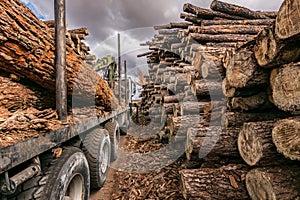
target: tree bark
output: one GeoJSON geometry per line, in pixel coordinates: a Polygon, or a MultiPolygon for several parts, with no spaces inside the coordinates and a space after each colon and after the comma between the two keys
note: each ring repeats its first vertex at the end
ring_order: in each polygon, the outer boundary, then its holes
{"type": "Polygon", "coordinates": [[[181,134],[186,136],[186,135],[188,128],[195,127],[196,127],[200,124],[207,124],[207,122],[199,115],[187,115],[189,116],[172,117],[169,123],[169,124],[171,135],[181,134]]]}
{"type": "Polygon", "coordinates": [[[242,111],[259,110],[260,111],[272,108],[275,106],[269,101],[269,97],[267,93],[268,92],[261,92],[257,94],[249,97],[233,97],[231,100],[230,105],[231,109],[235,110],[242,111]]]}
{"type": "Polygon", "coordinates": [[[220,98],[223,96],[222,91],[222,87],[221,83],[217,82],[213,82],[201,80],[197,80],[196,82],[195,80],[192,86],[192,91],[195,96],[219,96],[220,98]]]}
{"type": "Polygon", "coordinates": [[[204,19],[215,19],[213,18],[218,17],[228,19],[245,19],[244,17],[229,15],[231,14],[227,14],[220,12],[214,11],[207,9],[201,8],[188,3],[186,4],[184,4],[183,11],[189,13],[197,15],[199,18],[204,19]]]}
{"type": "Polygon", "coordinates": [[[274,102],[275,105],[282,110],[289,112],[296,112],[296,113],[300,111],[300,92],[299,94],[300,86],[300,63],[292,63],[288,65],[286,65],[280,69],[275,79],[273,89],[272,87],[273,92],[273,96],[274,102]]]}
{"type": "Polygon", "coordinates": [[[181,101],[182,101],[183,97],[184,99],[184,94],[176,94],[178,95],[168,96],[164,96],[163,99],[163,103],[177,103],[181,101]]]}
{"type": "Polygon", "coordinates": [[[222,116],[225,128],[226,127],[236,127],[243,126],[244,123],[249,122],[267,121],[272,120],[279,118],[285,118],[290,116],[286,113],[280,111],[274,110],[273,112],[263,113],[244,113],[232,112],[228,112],[222,116]]]}
{"type": "Polygon", "coordinates": [[[196,40],[194,41],[202,43],[209,42],[214,42],[218,43],[227,42],[243,42],[252,40],[256,37],[252,35],[228,34],[221,34],[217,35],[207,34],[191,33],[188,37],[191,39],[196,40]]]}
{"type": "Polygon", "coordinates": [[[190,33],[209,34],[215,35],[220,34],[231,34],[250,35],[256,35],[267,26],[263,26],[245,25],[212,25],[210,26],[189,26],[188,29],[190,33]]]}
{"type": "Polygon", "coordinates": [[[235,165],[231,164],[231,165],[224,166],[216,169],[214,168],[188,169],[180,171],[181,179],[182,193],[185,199],[194,200],[204,199],[202,200],[210,199],[220,199],[221,196],[224,199],[240,200],[241,199],[250,199],[247,193],[245,185],[244,178],[246,175],[247,171],[245,167],[240,165],[235,165]]]}
{"type": "Polygon", "coordinates": [[[272,130],[272,134],[273,140],[276,146],[278,151],[280,152],[286,157],[292,160],[300,160],[300,145],[299,147],[300,141],[300,118],[298,117],[293,117],[295,118],[285,119],[281,120],[276,123],[274,129],[272,130]]]}
{"type": "Polygon", "coordinates": [[[194,24],[198,24],[200,25],[202,21],[202,20],[198,18],[198,17],[194,15],[190,15],[185,13],[181,13],[180,16],[180,18],[185,20],[186,21],[192,22],[194,24]]]}
{"type": "Polygon", "coordinates": [[[238,88],[232,87],[227,79],[228,78],[224,78],[222,82],[222,90],[224,95],[229,98],[234,97],[247,97],[252,96],[258,94],[262,89],[263,91],[264,87],[262,88],[258,87],[246,88],[238,88]]]}
{"type": "Polygon", "coordinates": [[[299,22],[300,12],[299,14],[300,5],[298,1],[296,0],[285,0],[282,4],[278,13],[278,15],[276,19],[275,28],[275,32],[276,36],[280,39],[284,39],[296,37],[297,37],[298,40],[300,36],[300,26],[299,22]]]}
{"type": "Polygon", "coordinates": [[[187,158],[190,160],[193,154],[199,159],[209,160],[215,157],[223,158],[226,157],[234,157],[238,158],[239,156],[237,145],[237,141],[239,130],[238,128],[227,129],[223,130],[222,127],[210,126],[211,127],[189,128],[187,132],[186,153],[187,158]]]}
{"type": "Polygon", "coordinates": [[[297,40],[293,39],[294,40],[279,40],[274,34],[274,26],[271,27],[263,30],[258,36],[256,40],[256,43],[254,51],[256,60],[261,67],[268,68],[272,68],[285,64],[293,62],[298,61],[300,57],[300,48],[299,48],[297,40]]]}
{"type": "MultiPolygon", "coordinates": [[[[3,45],[0,48],[1,69],[8,72],[12,72],[21,77],[25,77],[31,81],[51,91],[55,90],[54,48],[54,40],[48,27],[41,21],[39,21],[25,5],[14,1],[1,1],[0,6],[3,10],[0,14],[0,19],[1,23],[0,28],[4,35],[0,37],[0,41],[3,45]]],[[[95,104],[103,106],[107,111],[112,110],[116,103],[113,95],[107,83],[95,72],[87,67],[85,67],[83,63],[71,48],[67,48],[67,68],[66,66],[68,85],[68,94],[79,101],[86,100],[92,103],[95,101],[95,104]]]]}
{"type": "Polygon", "coordinates": [[[252,49],[253,49],[251,44],[243,48],[234,51],[234,52],[227,54],[226,58],[224,59],[229,59],[229,61],[225,61],[226,67],[225,65],[226,71],[226,77],[231,87],[240,88],[259,86],[269,84],[269,71],[266,70],[259,67],[256,62],[254,58],[252,49]]]}
{"type": "Polygon", "coordinates": [[[246,163],[251,166],[258,165],[273,165],[275,160],[278,164],[280,160],[284,160],[276,150],[276,148],[272,140],[271,132],[274,125],[274,121],[264,121],[262,122],[249,122],[244,124],[239,134],[238,139],[238,143],[237,141],[239,151],[241,156],[246,163]]]}
{"type": "Polygon", "coordinates": [[[254,169],[247,173],[246,178],[246,184],[247,190],[252,200],[273,199],[296,199],[300,197],[300,192],[299,194],[300,189],[299,184],[300,180],[299,179],[300,175],[298,166],[282,166],[278,167],[270,167],[260,168],[254,169]]]}
{"type": "Polygon", "coordinates": [[[222,25],[245,25],[262,26],[266,26],[271,25],[273,24],[275,20],[273,19],[258,19],[254,20],[202,20],[201,25],[204,26],[222,25]]]}
{"type": "Polygon", "coordinates": [[[172,23],[164,25],[162,25],[154,26],[155,31],[156,30],[165,29],[172,29],[177,28],[184,29],[189,28],[187,27],[193,24],[189,22],[180,22],[178,23],[172,23]]]}
{"type": "Polygon", "coordinates": [[[196,115],[202,113],[207,110],[211,110],[210,108],[212,107],[211,102],[184,102],[182,103],[181,104],[181,111],[180,109],[181,116],[188,115],[196,115]]]}
{"type": "Polygon", "coordinates": [[[247,8],[228,3],[223,2],[216,0],[214,0],[211,4],[210,6],[212,10],[221,12],[226,13],[232,15],[240,16],[245,18],[252,19],[266,19],[270,18],[266,16],[259,12],[253,11],[247,8]]]}

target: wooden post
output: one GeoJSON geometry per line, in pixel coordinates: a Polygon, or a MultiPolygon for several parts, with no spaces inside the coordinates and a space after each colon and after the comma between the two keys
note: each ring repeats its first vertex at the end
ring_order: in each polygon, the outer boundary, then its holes
{"type": "Polygon", "coordinates": [[[128,88],[127,90],[128,84],[128,82],[127,77],[128,79],[127,74],[127,64],[125,59],[124,63],[124,67],[125,81],[125,101],[126,105],[128,102],[128,98],[130,94],[128,94],[128,88]]]}
{"type": "Polygon", "coordinates": [[[56,78],[56,107],[59,119],[64,123],[66,123],[67,119],[67,90],[66,67],[66,19],[65,4],[65,0],[55,0],[54,2],[55,16],[55,48],[56,46],[55,55],[56,78]]]}
{"type": "Polygon", "coordinates": [[[119,77],[118,82],[119,82],[118,87],[118,99],[120,105],[121,103],[121,54],[120,39],[120,33],[118,33],[118,79],[119,77]]]}

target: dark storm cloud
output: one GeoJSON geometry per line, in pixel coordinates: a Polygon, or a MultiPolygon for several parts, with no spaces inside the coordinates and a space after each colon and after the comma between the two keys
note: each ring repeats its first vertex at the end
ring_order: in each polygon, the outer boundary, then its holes
{"type": "MultiPolygon", "coordinates": [[[[125,59],[130,59],[130,65],[138,65],[145,61],[137,60],[135,57],[136,54],[147,51],[147,49],[139,46],[139,44],[151,39],[154,34],[152,26],[166,23],[180,21],[179,15],[182,11],[183,3],[191,3],[201,7],[208,8],[211,2],[211,0],[130,0],[67,0],[67,20],[69,25],[69,29],[81,27],[87,27],[91,33],[87,41],[91,48],[93,53],[100,57],[109,54],[116,55],[116,37],[118,32],[121,32],[122,44],[122,51],[125,55],[125,59]]],[[[282,0],[263,1],[259,0],[226,0],[226,2],[233,3],[244,6],[254,10],[278,10],[282,0]]],[[[33,3],[47,19],[53,19],[53,0],[24,0],[33,3]]]]}

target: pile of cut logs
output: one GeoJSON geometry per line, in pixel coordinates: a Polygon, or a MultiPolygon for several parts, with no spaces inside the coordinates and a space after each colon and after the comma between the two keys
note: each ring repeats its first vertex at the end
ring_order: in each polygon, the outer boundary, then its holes
{"type": "Polygon", "coordinates": [[[294,199],[300,197],[300,169],[299,165],[300,155],[300,45],[299,1],[293,0],[285,0],[281,6],[279,12],[270,12],[254,11],[244,7],[215,0],[211,4],[211,9],[204,9],[188,3],[183,6],[184,13],[179,16],[186,22],[173,23],[153,27],[159,31],[151,41],[146,42],[149,47],[150,51],[137,57],[147,56],[149,71],[148,85],[144,85],[142,109],[144,113],[149,114],[155,121],[165,125],[160,137],[166,137],[171,141],[181,141],[185,148],[187,160],[198,160],[203,166],[198,169],[181,170],[182,195],[187,199],[294,199]]]}
{"type": "MultiPolygon", "coordinates": [[[[54,53],[55,49],[54,34],[54,21],[41,21],[33,14],[31,10],[18,0],[0,1],[0,65],[1,69],[0,82],[0,108],[1,112],[0,119],[0,146],[6,146],[28,137],[35,136],[39,132],[55,129],[60,126],[51,126],[53,119],[57,125],[58,123],[55,110],[55,78],[54,53]]],[[[71,106],[82,106],[96,106],[102,113],[105,111],[111,111],[116,104],[115,98],[107,83],[98,74],[88,67],[84,60],[94,61],[94,57],[88,53],[89,49],[82,41],[88,33],[86,28],[71,30],[67,31],[67,66],[68,98],[68,106],[71,114],[71,106]]]]}

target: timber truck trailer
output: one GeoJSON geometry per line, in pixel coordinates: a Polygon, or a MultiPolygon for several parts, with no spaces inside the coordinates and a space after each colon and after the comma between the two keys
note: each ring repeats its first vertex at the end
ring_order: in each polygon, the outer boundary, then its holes
{"type": "MultiPolygon", "coordinates": [[[[88,200],[90,189],[99,189],[105,182],[110,163],[117,158],[118,154],[120,135],[120,129],[127,130],[129,123],[129,107],[127,105],[115,110],[104,116],[81,121],[73,125],[65,123],[61,129],[43,134],[35,138],[31,138],[25,141],[14,143],[13,145],[0,149],[0,200],[12,199],[23,200],[35,199],[38,200],[88,200]]],[[[65,73],[63,60],[66,55],[66,48],[62,42],[65,38],[65,0],[55,0],[55,6],[56,52],[56,59],[57,74],[56,78],[57,86],[56,90],[62,91],[61,97],[65,97],[59,81],[64,79],[65,73]]],[[[59,116],[61,111],[62,108],[57,108],[59,116]]],[[[56,101],[62,101],[63,98],[57,98],[56,101]]],[[[61,102],[56,102],[57,105],[61,105],[61,102]]]]}

